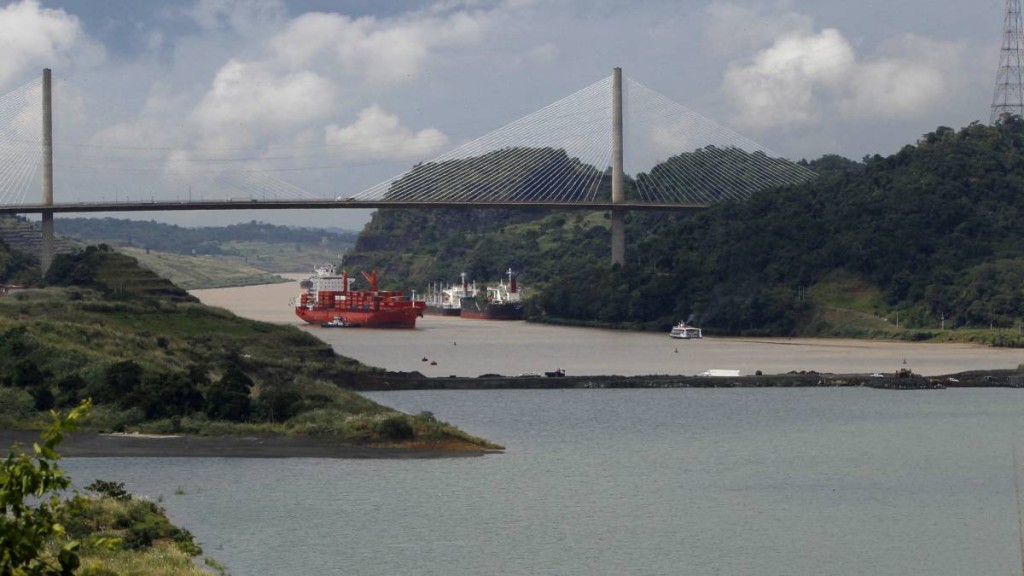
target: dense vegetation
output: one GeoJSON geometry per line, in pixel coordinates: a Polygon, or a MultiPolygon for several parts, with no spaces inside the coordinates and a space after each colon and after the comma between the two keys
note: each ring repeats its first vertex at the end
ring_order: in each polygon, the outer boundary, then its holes
{"type": "Polygon", "coordinates": [[[38,280],[38,260],[19,251],[11,250],[4,241],[0,238],[0,284],[26,285],[38,280]]]}
{"type": "MultiPolygon", "coordinates": [[[[65,492],[71,487],[71,480],[59,466],[60,455],[57,449],[65,434],[74,430],[89,408],[87,403],[70,411],[67,417],[56,417],[30,452],[13,446],[0,464],[0,575],[52,575],[87,574],[98,576],[121,574],[173,575],[209,574],[198,568],[192,559],[202,553],[190,533],[171,524],[162,508],[153,502],[136,498],[125,491],[123,483],[97,480],[85,488],[92,495],[65,492]]],[[[208,566],[218,567],[217,562],[207,559],[208,566]]]]}
{"type": "Polygon", "coordinates": [[[134,260],[103,245],[56,258],[46,278],[49,288],[27,290],[0,297],[0,427],[38,426],[48,409],[69,407],[88,397],[97,404],[86,425],[98,429],[207,434],[253,432],[330,435],[349,442],[485,444],[424,413],[416,416],[394,412],[344,388],[377,371],[335,354],[329,345],[294,327],[244,320],[226,311],[207,307],[173,284],[137,266],[134,260]]]}
{"type": "Polygon", "coordinates": [[[513,147],[458,160],[448,160],[436,163],[419,164],[392,184],[385,195],[390,199],[418,200],[426,191],[434,192],[443,190],[447,199],[481,199],[512,201],[528,199],[539,200],[568,196],[572,197],[589,190],[592,185],[598,199],[610,199],[610,182],[604,173],[569,156],[562,149],[513,147]]]}
{"type": "Polygon", "coordinates": [[[381,268],[386,278],[421,286],[433,281],[451,281],[464,269],[473,280],[495,280],[508,267],[516,268],[533,297],[527,310],[536,319],[663,329],[682,318],[700,322],[708,332],[736,334],[877,334],[912,338],[929,337],[933,327],[1007,328],[997,343],[1016,344],[1024,315],[1024,234],[1024,120],[1010,116],[994,127],[973,124],[958,131],[943,126],[889,157],[874,156],[857,163],[831,155],[806,164],[822,176],[803,185],[766,190],[744,201],[726,202],[693,214],[634,213],[628,218],[626,266],[609,266],[608,215],[577,213],[533,213],[498,211],[379,211],[363,232],[349,261],[381,268]]]}

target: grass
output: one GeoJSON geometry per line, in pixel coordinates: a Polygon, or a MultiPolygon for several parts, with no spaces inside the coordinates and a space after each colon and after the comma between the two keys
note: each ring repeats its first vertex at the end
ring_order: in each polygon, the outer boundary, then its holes
{"type": "Polygon", "coordinates": [[[346,444],[451,443],[478,450],[497,447],[446,424],[398,413],[344,388],[380,371],[336,354],[328,344],[294,327],[242,319],[226,310],[204,306],[165,281],[133,268],[123,255],[111,255],[115,265],[99,267],[100,283],[93,288],[70,287],[29,290],[0,298],[0,383],[11,382],[29,366],[30,383],[0,387],[0,427],[30,429],[42,427],[48,407],[36,406],[41,388],[49,391],[58,408],[108,388],[107,369],[121,361],[137,364],[143,375],[130,392],[112,396],[97,405],[82,425],[93,430],[204,435],[275,434],[332,436],[346,444]],[[151,397],[159,393],[147,382],[168,382],[159,377],[186,374],[193,387],[208,401],[213,387],[230,369],[239,370],[252,381],[248,399],[252,411],[232,421],[211,419],[203,406],[164,411],[175,416],[146,418],[145,401],[130,400],[135,393],[151,397]],[[72,394],[56,384],[76,377],[72,394]]]}
{"type": "Polygon", "coordinates": [[[277,283],[289,281],[277,275],[248,265],[235,259],[207,256],[195,256],[143,250],[138,248],[122,247],[118,251],[135,258],[140,265],[169,280],[185,290],[277,283]]]}
{"type": "Polygon", "coordinates": [[[160,543],[144,551],[117,550],[113,551],[95,550],[80,554],[83,568],[81,572],[99,575],[122,576],[210,576],[210,572],[199,567],[191,556],[170,544],[160,543]],[[95,572],[90,572],[90,568],[95,572]]]}
{"type": "Polygon", "coordinates": [[[809,289],[808,294],[813,301],[820,306],[856,312],[869,316],[878,316],[879,312],[888,308],[884,305],[881,290],[856,276],[843,271],[835,271],[809,289]]]}
{"type": "Polygon", "coordinates": [[[890,309],[885,303],[880,290],[866,282],[848,273],[840,271],[832,274],[809,289],[808,294],[818,310],[818,315],[805,332],[806,335],[914,341],[971,343],[990,346],[1024,348],[1024,335],[1021,331],[1002,328],[973,328],[965,329],[936,327],[932,328],[908,327],[904,324],[898,326],[896,321],[898,312],[890,309]]]}

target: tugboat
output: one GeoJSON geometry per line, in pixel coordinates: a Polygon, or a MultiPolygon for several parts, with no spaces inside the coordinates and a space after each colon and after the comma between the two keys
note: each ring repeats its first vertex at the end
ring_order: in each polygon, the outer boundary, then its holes
{"type": "Polygon", "coordinates": [[[321,323],[321,327],[326,328],[341,328],[358,327],[358,324],[354,324],[346,322],[340,317],[335,317],[329,321],[321,323]]]}
{"type": "Polygon", "coordinates": [[[339,276],[332,265],[314,267],[314,275],[299,284],[303,290],[295,309],[296,315],[304,321],[334,327],[415,328],[416,319],[422,316],[427,303],[421,301],[415,301],[400,291],[378,291],[376,271],[360,273],[369,284],[369,290],[352,290],[352,281],[345,270],[339,276]]]}
{"type": "Polygon", "coordinates": [[[519,320],[523,318],[522,293],[517,284],[516,275],[511,268],[507,271],[508,285],[503,280],[496,286],[487,286],[486,293],[470,296],[463,296],[460,300],[461,314],[462,318],[501,320],[519,320]]]}

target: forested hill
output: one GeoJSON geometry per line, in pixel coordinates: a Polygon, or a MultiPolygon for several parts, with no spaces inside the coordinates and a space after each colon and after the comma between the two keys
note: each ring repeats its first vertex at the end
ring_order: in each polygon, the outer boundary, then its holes
{"type": "Polygon", "coordinates": [[[348,231],[280,226],[256,221],[219,227],[192,228],[157,222],[109,218],[59,218],[55,220],[56,233],[93,244],[103,242],[119,245],[135,246],[163,252],[186,254],[223,255],[233,252],[225,246],[231,243],[250,242],[317,245],[324,244],[346,248],[354,242],[356,233],[348,231]]]}
{"type": "Polygon", "coordinates": [[[745,201],[729,202],[695,214],[635,213],[629,219],[626,266],[610,268],[607,215],[468,212],[379,212],[363,234],[351,259],[387,269],[389,278],[418,283],[454,279],[461,269],[479,281],[495,280],[506,267],[516,268],[524,285],[533,289],[529,311],[534,317],[662,329],[676,320],[691,318],[713,333],[750,334],[836,333],[843,313],[864,316],[884,328],[899,311],[902,328],[950,326],[1017,327],[1024,311],[1024,128],[1020,118],[1011,118],[994,127],[973,124],[958,131],[942,126],[890,157],[873,156],[858,164],[831,155],[807,164],[823,176],[807,184],[762,192],[745,201]]]}

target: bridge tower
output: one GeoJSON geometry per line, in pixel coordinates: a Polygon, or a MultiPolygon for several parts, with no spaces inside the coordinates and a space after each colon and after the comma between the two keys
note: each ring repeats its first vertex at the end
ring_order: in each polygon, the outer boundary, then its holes
{"type": "Polygon", "coordinates": [[[1022,27],[1021,0],[1006,0],[1006,7],[1002,45],[991,112],[990,123],[994,124],[1005,114],[1024,116],[1024,67],[1024,61],[1021,51],[1024,46],[1024,25],[1022,27]]]}
{"type": "MultiPolygon", "coordinates": [[[[42,184],[42,205],[47,206],[53,206],[53,151],[52,128],[51,75],[51,70],[48,68],[43,70],[42,89],[42,114],[43,169],[41,178],[42,184]]],[[[40,261],[41,271],[44,275],[49,269],[54,257],[54,224],[52,211],[42,211],[41,216],[41,252],[40,261]]]]}
{"type": "MultiPolygon", "coordinates": [[[[613,105],[612,132],[613,143],[612,150],[612,204],[624,202],[623,149],[622,81],[621,68],[617,67],[613,69],[612,94],[613,105]]],[[[612,208],[611,217],[612,264],[625,265],[625,210],[612,208]]]]}

